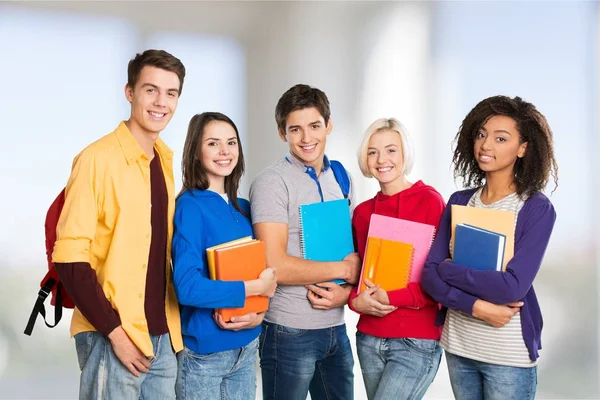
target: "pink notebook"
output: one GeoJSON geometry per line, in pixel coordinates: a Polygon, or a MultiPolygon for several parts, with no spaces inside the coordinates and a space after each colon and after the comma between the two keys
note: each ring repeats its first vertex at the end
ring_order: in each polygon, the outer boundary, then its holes
{"type": "MultiPolygon", "coordinates": [[[[420,282],[422,271],[435,235],[435,227],[431,225],[396,218],[373,214],[370,221],[368,237],[373,237],[411,244],[414,246],[413,260],[410,278],[410,282],[420,282]]],[[[362,281],[362,272],[361,274],[361,283],[362,281]]]]}

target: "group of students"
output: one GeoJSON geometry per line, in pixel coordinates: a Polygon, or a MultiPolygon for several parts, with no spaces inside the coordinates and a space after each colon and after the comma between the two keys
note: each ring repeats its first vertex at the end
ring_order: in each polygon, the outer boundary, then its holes
{"type": "Polygon", "coordinates": [[[194,115],[189,124],[182,160],[183,189],[174,195],[173,154],[159,137],[175,112],[186,72],[180,60],[163,50],[147,50],[130,61],[125,94],[131,105],[131,116],[112,132],[85,148],[74,160],[52,258],[60,278],[76,305],[71,326],[81,371],[80,399],[255,399],[258,357],[260,361],[263,399],[306,399],[354,399],[353,356],[344,321],[344,305],[360,314],[356,337],[356,347],[368,399],[421,399],[435,377],[444,348],[454,396],[458,399],[534,399],[536,389],[538,356],[543,317],[532,285],[543,258],[555,221],[554,207],[542,192],[552,174],[557,185],[557,167],[553,152],[552,133],[544,116],[531,104],[517,97],[494,96],[481,101],[466,116],[456,137],[453,161],[455,174],[469,189],[454,193],[446,204],[434,187],[407,179],[416,160],[409,133],[397,119],[378,119],[367,128],[358,151],[358,163],[363,176],[377,179],[381,189],[373,198],[355,206],[353,184],[347,197],[353,209],[352,223],[356,250],[340,262],[318,262],[302,258],[298,206],[344,198],[324,149],[333,127],[329,102],[323,91],[306,85],[295,85],[281,96],[274,111],[278,134],[289,146],[289,153],[260,173],[250,187],[250,201],[238,197],[238,187],[244,171],[244,157],[238,129],[230,118],[216,111],[194,115]],[[356,293],[372,213],[434,225],[438,230],[419,283],[410,283],[407,288],[388,292],[366,280],[367,290],[356,293]],[[450,259],[451,204],[513,211],[516,216],[514,256],[504,272],[473,270],[450,259]],[[250,235],[265,242],[267,269],[251,281],[210,280],[206,248],[250,235]],[[247,296],[270,296],[269,311],[223,320],[214,309],[243,307],[247,296]]]}

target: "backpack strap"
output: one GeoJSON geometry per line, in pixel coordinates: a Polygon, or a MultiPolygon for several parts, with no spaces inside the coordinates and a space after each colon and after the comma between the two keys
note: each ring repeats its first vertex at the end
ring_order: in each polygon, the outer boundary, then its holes
{"type": "Polygon", "coordinates": [[[46,325],[50,328],[55,327],[60,321],[62,317],[62,284],[54,279],[54,278],[49,277],[39,291],[38,296],[33,308],[24,332],[26,335],[30,336],[33,330],[38,314],[41,314],[46,325]],[[56,293],[55,302],[54,325],[49,324],[46,320],[46,312],[44,302],[51,292],[55,285],[57,285],[57,289],[56,293]]]}
{"type": "Polygon", "coordinates": [[[341,189],[343,195],[345,199],[348,199],[349,194],[350,190],[350,180],[347,172],[343,165],[339,161],[331,160],[330,163],[333,172],[336,180],[341,189]]]}

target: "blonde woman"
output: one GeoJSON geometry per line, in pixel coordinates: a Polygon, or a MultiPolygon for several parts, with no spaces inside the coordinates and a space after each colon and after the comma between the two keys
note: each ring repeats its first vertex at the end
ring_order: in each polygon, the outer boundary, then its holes
{"type": "MultiPolygon", "coordinates": [[[[357,295],[356,287],[350,294],[349,303],[350,308],[360,314],[357,330],[357,350],[368,399],[421,399],[436,375],[442,353],[439,343],[441,331],[435,324],[438,305],[433,299],[423,292],[419,283],[410,283],[408,288],[387,292],[367,281],[368,289],[357,295]]],[[[419,222],[437,226],[444,209],[444,202],[440,194],[432,187],[419,180],[413,183],[407,180],[414,163],[414,152],[411,139],[405,127],[396,119],[381,118],[372,123],[366,131],[358,153],[359,166],[364,176],[378,180],[381,189],[374,197],[357,206],[353,215],[353,227],[357,249],[362,260],[364,254],[371,215],[376,214],[419,222]]]]}

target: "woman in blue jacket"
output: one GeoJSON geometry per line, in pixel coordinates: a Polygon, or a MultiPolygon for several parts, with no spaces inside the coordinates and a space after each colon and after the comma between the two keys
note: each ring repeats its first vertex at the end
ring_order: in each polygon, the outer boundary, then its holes
{"type": "MultiPolygon", "coordinates": [[[[453,392],[457,399],[534,399],[537,386],[537,363],[542,325],[542,315],[532,284],[542,262],[554,225],[556,215],[550,200],[542,193],[552,173],[557,186],[557,165],[554,157],[552,133],[545,117],[531,104],[518,97],[495,96],[482,101],[466,116],[456,137],[456,147],[453,159],[455,177],[461,177],[468,189],[454,193],[450,198],[441,220],[438,232],[422,275],[422,287],[436,300],[447,307],[441,343],[445,350],[453,392]],[[514,256],[507,265],[506,271],[479,271],[451,262],[449,247],[451,232],[451,204],[510,211],[515,213],[516,224],[514,256]]],[[[442,322],[446,308],[440,314],[442,322]]]]}
{"type": "Polygon", "coordinates": [[[258,337],[264,313],[255,313],[233,318],[231,322],[226,322],[213,311],[218,308],[239,308],[244,306],[246,297],[257,295],[272,297],[277,286],[273,270],[268,268],[254,281],[222,281],[209,279],[206,251],[209,247],[233,240],[252,235],[249,201],[237,197],[239,182],[244,170],[243,154],[237,127],[227,116],[219,113],[208,112],[193,116],[189,124],[182,162],[183,188],[176,202],[173,243],[174,283],[180,305],[184,349],[178,355],[178,375],[176,387],[177,399],[211,399],[224,398],[237,400],[254,399],[256,390],[256,368],[258,337]]]}

